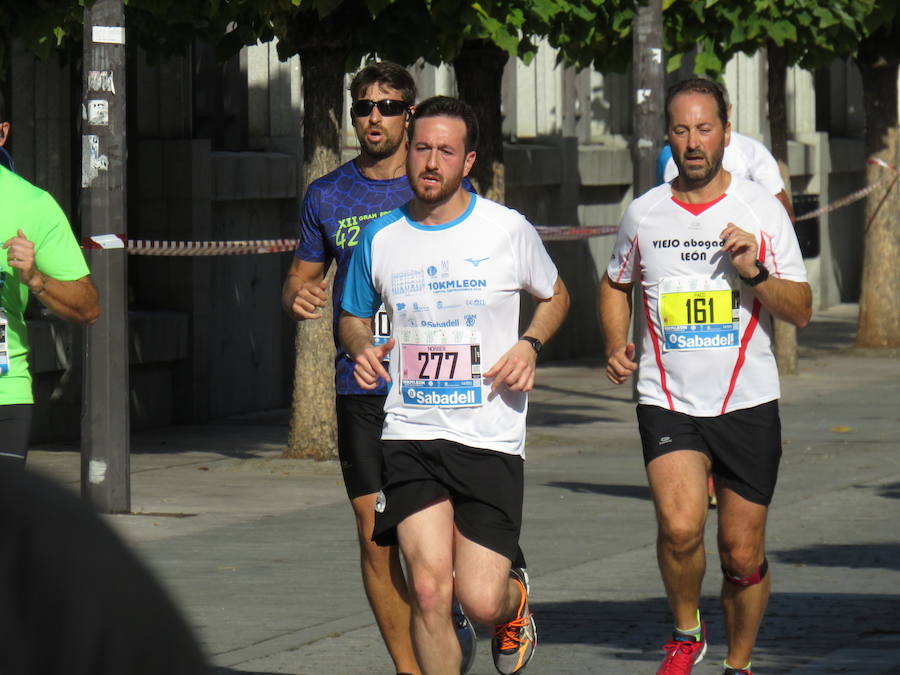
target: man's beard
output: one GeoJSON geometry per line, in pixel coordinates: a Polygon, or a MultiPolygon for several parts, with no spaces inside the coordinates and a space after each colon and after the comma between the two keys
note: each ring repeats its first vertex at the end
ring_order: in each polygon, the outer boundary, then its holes
{"type": "Polygon", "coordinates": [[[395,138],[391,137],[381,128],[382,138],[378,141],[373,143],[366,138],[366,135],[362,135],[359,139],[361,147],[363,153],[376,160],[384,159],[393,155],[399,148],[403,141],[402,135],[395,138]]]}
{"type": "Polygon", "coordinates": [[[705,186],[718,174],[721,168],[724,151],[724,144],[710,155],[700,151],[688,151],[681,157],[675,160],[679,172],[680,182],[682,188],[693,189],[705,186]],[[694,158],[702,158],[707,161],[704,165],[693,167],[686,164],[686,160],[694,158]]]}
{"type": "Polygon", "coordinates": [[[419,174],[416,178],[413,188],[416,198],[423,203],[434,204],[444,201],[458,190],[461,184],[462,179],[462,175],[451,177],[444,176],[440,174],[426,171],[419,174]],[[440,179],[440,184],[424,184],[419,180],[426,175],[434,176],[440,179]]]}

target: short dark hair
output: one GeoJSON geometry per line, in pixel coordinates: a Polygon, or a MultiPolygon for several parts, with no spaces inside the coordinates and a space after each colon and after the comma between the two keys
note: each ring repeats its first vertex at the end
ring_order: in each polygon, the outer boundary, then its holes
{"type": "Polygon", "coordinates": [[[460,119],[464,122],[466,127],[465,146],[466,153],[474,151],[478,142],[479,130],[478,121],[473,108],[467,103],[457,98],[442,96],[435,96],[425,100],[417,106],[410,122],[408,130],[409,138],[412,139],[416,121],[422,118],[443,116],[460,119]]]}
{"type": "Polygon", "coordinates": [[[6,112],[6,107],[5,98],[2,91],[0,91],[0,122],[7,121],[6,112]]]}
{"type": "Polygon", "coordinates": [[[727,102],[723,87],[714,81],[703,78],[690,78],[679,82],[669,88],[667,92],[665,104],[665,122],[667,131],[671,122],[670,104],[677,95],[684,93],[698,93],[712,96],[716,102],[718,116],[724,128],[728,121],[727,102]]]}
{"type": "Polygon", "coordinates": [[[415,81],[405,68],[395,63],[387,61],[369,63],[354,76],[349,87],[349,91],[353,100],[357,100],[367,88],[374,84],[389,86],[399,92],[403,101],[409,105],[414,105],[417,92],[415,81]]]}

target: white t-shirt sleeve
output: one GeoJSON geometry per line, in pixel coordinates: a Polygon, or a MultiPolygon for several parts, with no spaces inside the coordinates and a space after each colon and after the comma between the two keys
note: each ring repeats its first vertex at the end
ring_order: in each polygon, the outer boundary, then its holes
{"type": "Polygon", "coordinates": [[[769,150],[758,140],[748,137],[743,137],[741,149],[747,157],[748,167],[748,178],[764,187],[769,194],[776,195],[784,189],[784,183],[776,160],[769,150]]]}
{"type": "Polygon", "coordinates": [[[550,299],[553,295],[553,289],[558,276],[558,270],[549,255],[536,229],[522,216],[520,226],[513,231],[512,239],[518,264],[518,276],[522,289],[539,299],[550,299]]]}
{"type": "Polygon", "coordinates": [[[777,278],[800,282],[807,282],[806,270],[799,244],[794,229],[786,212],[778,201],[779,208],[775,209],[774,227],[767,227],[761,230],[761,236],[765,241],[766,253],[763,261],[770,273],[777,278]]]}
{"type": "Polygon", "coordinates": [[[665,166],[664,173],[664,182],[671,182],[679,174],[678,169],[676,164],[672,156],[670,156],[665,166]]]}
{"type": "Polygon", "coordinates": [[[626,211],[619,226],[616,243],[607,269],[608,278],[615,283],[627,284],[637,280],[635,276],[638,256],[637,219],[633,201],[626,211]]]}

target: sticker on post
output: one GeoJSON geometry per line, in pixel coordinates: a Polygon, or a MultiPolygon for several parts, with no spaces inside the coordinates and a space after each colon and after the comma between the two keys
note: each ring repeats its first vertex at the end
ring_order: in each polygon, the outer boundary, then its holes
{"type": "Polygon", "coordinates": [[[710,279],[702,277],[662,278],[659,284],[659,317],[663,340],[663,351],[682,351],[733,348],[739,347],[740,329],[740,292],[733,281],[726,278],[710,279]]]}
{"type": "Polygon", "coordinates": [[[109,92],[115,95],[115,87],[113,74],[113,70],[103,70],[101,71],[89,71],[87,81],[89,91],[109,92]]]}
{"type": "Polygon", "coordinates": [[[88,101],[86,115],[88,124],[95,126],[109,126],[109,101],[102,99],[93,99],[88,101]]]}
{"type": "Polygon", "coordinates": [[[460,329],[405,328],[400,330],[400,383],[403,404],[407,406],[453,408],[476,407],[483,405],[480,342],[480,335],[475,331],[460,329]]]}
{"type": "Polygon", "coordinates": [[[113,44],[125,44],[125,28],[120,26],[92,26],[92,40],[94,43],[113,44]]]}

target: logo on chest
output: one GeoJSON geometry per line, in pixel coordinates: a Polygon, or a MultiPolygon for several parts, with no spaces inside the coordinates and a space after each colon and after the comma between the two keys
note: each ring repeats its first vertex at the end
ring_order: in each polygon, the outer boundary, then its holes
{"type": "Polygon", "coordinates": [[[660,239],[652,240],[652,248],[658,250],[670,250],[677,255],[678,259],[684,261],[706,261],[723,246],[722,240],[716,239],[684,238],[686,239],[672,238],[670,239],[660,239]]]}

